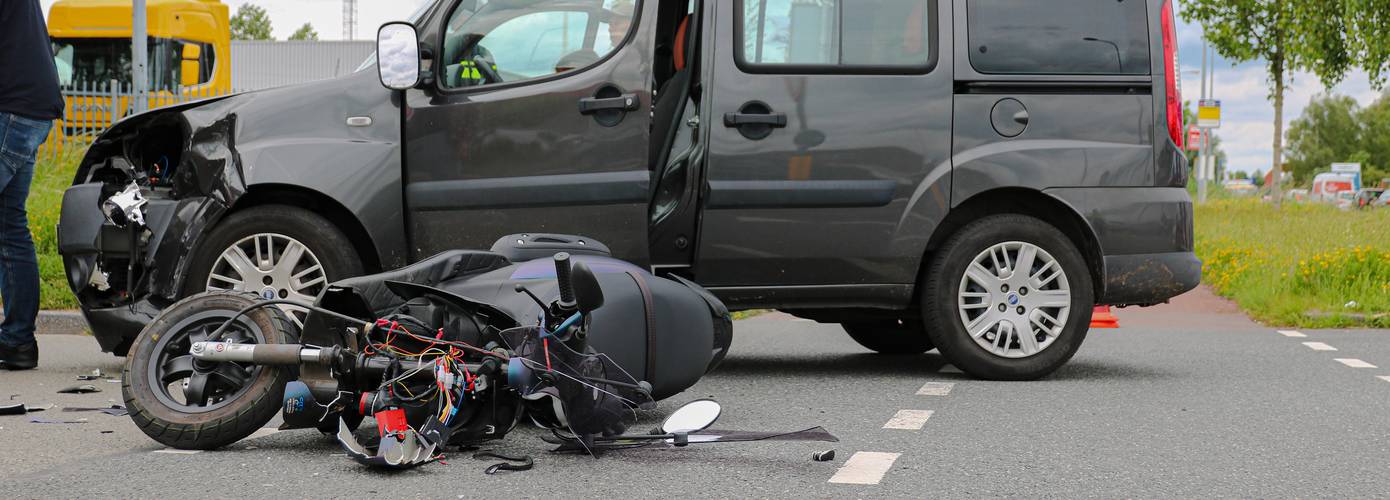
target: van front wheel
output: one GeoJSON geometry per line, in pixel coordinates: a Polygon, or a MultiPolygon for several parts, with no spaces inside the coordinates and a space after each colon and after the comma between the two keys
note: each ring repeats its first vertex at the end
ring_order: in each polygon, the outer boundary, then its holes
{"type": "Polygon", "coordinates": [[[971,376],[994,380],[1030,380],[1045,376],[1065,364],[1076,353],[1089,328],[1094,292],[1089,270],[1078,248],[1058,229],[1038,219],[1022,215],[1010,214],[986,217],[966,226],[933,253],[925,278],[922,306],[929,337],[947,359],[971,376]]]}

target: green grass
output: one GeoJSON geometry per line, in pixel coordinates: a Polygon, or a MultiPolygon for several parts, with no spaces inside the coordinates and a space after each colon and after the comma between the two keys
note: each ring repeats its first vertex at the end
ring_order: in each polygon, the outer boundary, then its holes
{"type": "Polygon", "coordinates": [[[70,147],[57,154],[44,157],[35,166],[35,173],[28,202],[29,225],[37,251],[41,278],[41,309],[70,309],[78,307],[76,300],[67,284],[61,258],[58,254],[56,228],[59,218],[62,196],[65,189],[70,186],[84,148],[70,147]]]}
{"type": "Polygon", "coordinates": [[[1232,299],[1254,318],[1270,324],[1313,328],[1357,326],[1390,327],[1390,209],[1342,211],[1324,204],[1285,203],[1281,211],[1254,199],[1218,199],[1196,207],[1196,252],[1205,264],[1203,281],[1221,295],[1232,299]]]}

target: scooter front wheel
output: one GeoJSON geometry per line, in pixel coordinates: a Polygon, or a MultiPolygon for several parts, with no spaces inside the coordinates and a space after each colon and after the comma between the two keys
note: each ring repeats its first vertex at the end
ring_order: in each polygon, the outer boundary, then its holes
{"type": "Polygon", "coordinates": [[[219,341],[256,344],[297,343],[300,332],[282,310],[276,307],[257,308],[240,317],[214,339],[212,334],[238,311],[257,302],[259,297],[248,293],[216,291],[193,295],[167,308],[146,327],[135,340],[128,354],[123,374],[123,395],[131,417],[143,432],[158,442],[179,449],[213,449],[233,443],[250,435],[270,420],[281,407],[285,385],[294,378],[293,368],[230,362],[212,362],[195,359],[189,352],[192,342],[219,341]]]}

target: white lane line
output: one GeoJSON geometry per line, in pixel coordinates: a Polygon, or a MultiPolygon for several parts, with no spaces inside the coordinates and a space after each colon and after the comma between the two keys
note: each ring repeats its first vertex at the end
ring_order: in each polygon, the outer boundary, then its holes
{"type": "Polygon", "coordinates": [[[1304,345],[1316,351],[1336,351],[1337,349],[1325,343],[1321,342],[1303,342],[1303,346],[1304,345]]]}
{"type": "Polygon", "coordinates": [[[1390,382],[1390,375],[1382,375],[1376,377],[1387,382],[1390,382]]]}
{"type": "Polygon", "coordinates": [[[1306,335],[1297,331],[1285,330],[1281,330],[1277,332],[1287,337],[1300,338],[1308,337],[1306,335]]]}
{"type": "Polygon", "coordinates": [[[921,430],[933,413],[931,410],[908,410],[899,410],[888,422],[883,425],[882,429],[921,430]]]}
{"type": "Polygon", "coordinates": [[[945,364],[939,369],[937,373],[958,374],[963,374],[963,372],[958,368],[951,364],[945,364]]]}
{"type": "Polygon", "coordinates": [[[955,383],[945,382],[926,382],[916,393],[917,395],[924,396],[947,396],[951,391],[955,383]]]}
{"type": "Polygon", "coordinates": [[[899,453],[876,452],[857,452],[829,479],[829,483],[872,485],[878,484],[889,470],[900,455],[899,453]]]}
{"type": "Polygon", "coordinates": [[[156,450],[152,453],[179,454],[183,454],[188,455],[200,453],[203,450],[187,450],[171,448],[164,448],[166,449],[156,450]]]}
{"type": "Polygon", "coordinates": [[[1352,358],[1335,358],[1335,360],[1351,368],[1376,368],[1376,366],[1363,360],[1352,358]]]}

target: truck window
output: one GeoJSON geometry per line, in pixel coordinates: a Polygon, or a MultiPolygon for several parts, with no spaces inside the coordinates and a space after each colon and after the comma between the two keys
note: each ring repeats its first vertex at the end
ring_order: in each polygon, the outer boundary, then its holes
{"type": "Polygon", "coordinates": [[[934,53],[933,2],[926,0],[741,0],[736,7],[738,24],[736,44],[741,46],[740,66],[818,66],[923,67],[930,63],[934,53]]]}
{"type": "Polygon", "coordinates": [[[587,2],[571,0],[544,0],[524,3],[502,2],[461,2],[449,18],[444,43],[445,73],[440,81],[444,88],[461,88],[498,83],[522,81],[580,69],[596,63],[618,48],[630,29],[634,2],[630,0],[594,0],[587,2]],[[500,81],[488,76],[488,70],[479,65],[489,66],[500,81]]]}
{"type": "Polygon", "coordinates": [[[1016,0],[970,0],[967,5],[967,23],[970,63],[980,73],[1009,74],[1093,74],[1146,75],[1150,73],[1149,39],[1147,23],[1146,2],[1142,0],[1080,0],[1058,1],[1016,0]]]}
{"type": "MultiPolygon", "coordinates": [[[[129,38],[60,38],[52,40],[52,45],[61,85],[70,88],[85,88],[89,86],[104,88],[114,80],[123,88],[130,89],[131,45],[129,38]]],[[[181,71],[180,60],[183,41],[150,37],[147,43],[149,54],[147,61],[149,90],[175,90],[179,88],[181,71]]],[[[207,73],[205,79],[200,74],[200,83],[211,79],[212,45],[203,44],[203,55],[207,62],[201,65],[207,73]]]]}

